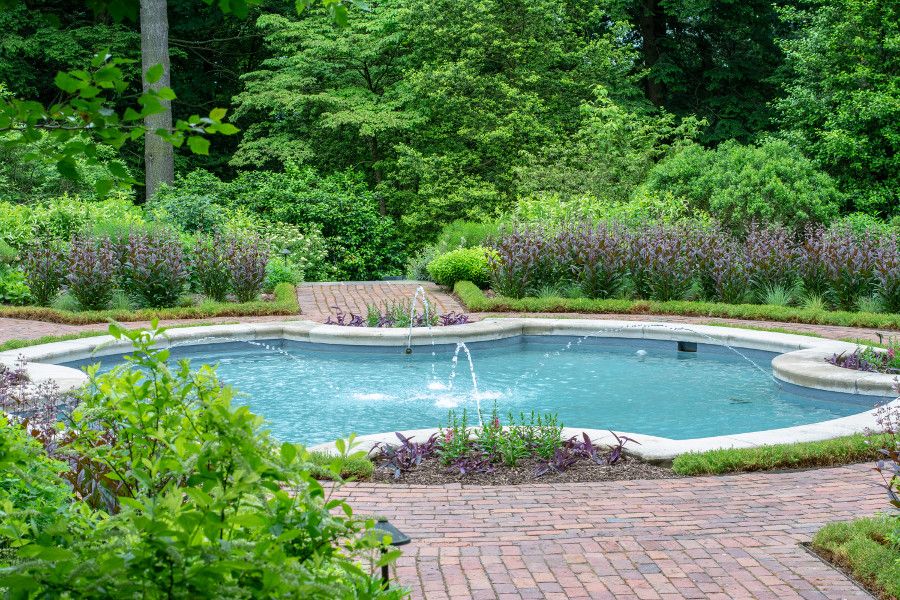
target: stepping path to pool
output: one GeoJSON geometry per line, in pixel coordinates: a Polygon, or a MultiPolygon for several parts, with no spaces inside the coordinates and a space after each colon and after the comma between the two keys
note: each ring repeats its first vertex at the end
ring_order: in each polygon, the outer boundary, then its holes
{"type": "Polygon", "coordinates": [[[301,284],[298,288],[298,298],[302,313],[306,319],[323,323],[330,317],[336,317],[338,309],[346,315],[351,313],[365,317],[368,305],[375,305],[382,308],[386,306],[400,304],[408,306],[414,297],[419,286],[425,290],[430,308],[438,314],[453,312],[467,312],[457,299],[433,283],[421,281],[383,281],[379,282],[345,282],[335,283],[329,282],[301,284]]]}
{"type": "Polygon", "coordinates": [[[801,472],[744,474],[733,476],[615,482],[492,487],[470,486],[389,486],[361,483],[349,484],[340,491],[358,514],[382,515],[414,539],[398,563],[397,574],[401,583],[413,589],[413,598],[442,599],[525,599],[529,598],[645,600],[687,598],[734,599],[859,599],[872,597],[839,572],[802,547],[825,522],[871,515],[888,507],[884,492],[869,464],[801,472]]]}

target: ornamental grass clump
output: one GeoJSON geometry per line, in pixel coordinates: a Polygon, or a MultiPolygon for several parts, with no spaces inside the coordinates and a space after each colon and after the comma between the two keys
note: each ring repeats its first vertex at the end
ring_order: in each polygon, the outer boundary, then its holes
{"type": "Polygon", "coordinates": [[[170,307],[176,305],[184,290],[189,278],[189,272],[186,258],[180,242],[176,235],[163,231],[151,231],[129,234],[121,255],[122,283],[125,290],[141,307],[158,308],[170,307]]]}
{"type": "Polygon", "coordinates": [[[195,245],[192,264],[194,277],[200,290],[204,295],[213,300],[221,302],[225,301],[231,288],[229,265],[226,253],[227,244],[221,236],[212,236],[210,237],[198,237],[195,245]]]}
{"type": "Polygon", "coordinates": [[[871,295],[875,282],[875,266],[878,249],[878,242],[871,233],[855,234],[850,228],[827,232],[824,239],[824,261],[833,302],[842,310],[853,310],[859,297],[871,295]]]}
{"type": "Polygon", "coordinates": [[[240,238],[235,236],[228,239],[225,243],[225,258],[228,270],[230,286],[239,302],[248,302],[254,300],[262,290],[266,275],[266,267],[269,257],[269,249],[258,237],[240,238]]]}
{"type": "Polygon", "coordinates": [[[588,298],[601,299],[616,297],[621,291],[627,275],[627,241],[619,228],[602,223],[594,227],[582,226],[574,234],[572,240],[573,267],[574,277],[582,293],[588,298]]]}
{"type": "Polygon", "coordinates": [[[767,290],[777,287],[790,289],[796,281],[796,260],[798,253],[790,232],[785,228],[778,226],[764,227],[752,222],[744,242],[744,258],[755,301],[764,302],[767,290]]]}
{"type": "Polygon", "coordinates": [[[900,253],[896,238],[890,237],[882,241],[877,251],[875,263],[876,286],[879,297],[884,308],[889,312],[900,313],[900,253]]]}
{"type": "Polygon", "coordinates": [[[494,244],[495,253],[488,255],[488,260],[493,288],[500,294],[513,298],[523,298],[530,291],[541,284],[538,278],[541,271],[542,253],[546,246],[540,233],[530,230],[515,230],[498,239],[494,244]]]}
{"type": "Polygon", "coordinates": [[[657,225],[633,236],[631,247],[631,265],[636,289],[641,297],[662,301],[677,300],[683,299],[692,285],[691,232],[684,226],[657,225]]]}
{"type": "Polygon", "coordinates": [[[115,249],[108,238],[96,238],[76,236],[71,240],[67,266],[66,280],[69,291],[83,309],[90,310],[99,310],[107,307],[114,293],[119,263],[115,249]]]}
{"type": "Polygon", "coordinates": [[[43,306],[49,305],[58,294],[66,280],[66,260],[63,252],[57,244],[48,243],[32,246],[24,254],[22,264],[28,286],[31,294],[37,304],[43,306]]]}

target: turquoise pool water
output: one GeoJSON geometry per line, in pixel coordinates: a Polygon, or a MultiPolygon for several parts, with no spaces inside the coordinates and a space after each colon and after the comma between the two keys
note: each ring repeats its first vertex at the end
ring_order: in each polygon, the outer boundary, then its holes
{"type": "MultiPolygon", "coordinates": [[[[495,342],[470,344],[482,409],[488,413],[495,403],[499,411],[556,413],[566,426],[627,431],[680,439],[738,433],[799,425],[859,413],[874,405],[874,398],[803,391],[781,385],[772,380],[770,364],[773,354],[741,350],[755,365],[725,348],[700,345],[697,352],[678,352],[675,342],[547,337],[534,336],[495,342]]],[[[467,359],[462,353],[454,371],[454,347],[419,347],[408,357],[398,348],[364,348],[280,341],[265,342],[271,349],[242,342],[177,348],[172,353],[199,363],[218,363],[220,377],[244,394],[239,399],[268,420],[277,438],[310,444],[329,441],[342,436],[438,426],[446,422],[447,411],[467,409],[474,420],[476,400],[467,359]]],[[[104,357],[103,368],[110,368],[120,357],[104,357]]]]}

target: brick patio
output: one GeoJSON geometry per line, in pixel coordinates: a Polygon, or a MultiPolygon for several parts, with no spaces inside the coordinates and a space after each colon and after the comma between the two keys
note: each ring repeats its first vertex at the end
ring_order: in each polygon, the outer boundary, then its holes
{"type": "Polygon", "coordinates": [[[358,513],[384,515],[401,530],[412,536],[396,571],[401,582],[413,589],[413,598],[441,599],[598,598],[647,600],[685,598],[738,599],[846,599],[872,598],[840,572],[825,564],[801,546],[825,522],[872,515],[888,505],[869,465],[800,472],[755,474],[670,480],[493,487],[463,486],[387,486],[361,483],[348,485],[341,491],[358,513]]]}

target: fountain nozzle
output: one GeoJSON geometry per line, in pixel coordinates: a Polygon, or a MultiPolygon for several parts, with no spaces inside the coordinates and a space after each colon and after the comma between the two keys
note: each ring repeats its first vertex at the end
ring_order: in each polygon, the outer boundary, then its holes
{"type": "Polygon", "coordinates": [[[405,350],[405,354],[408,354],[406,355],[412,354],[412,348],[408,346],[405,350]]]}

